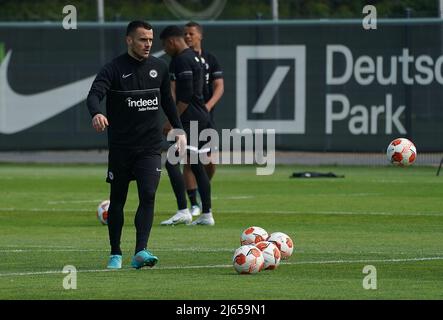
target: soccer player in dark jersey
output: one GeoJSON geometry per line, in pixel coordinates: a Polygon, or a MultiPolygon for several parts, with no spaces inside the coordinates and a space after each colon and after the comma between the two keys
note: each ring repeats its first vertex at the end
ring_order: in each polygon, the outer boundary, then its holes
{"type": "MultiPolygon", "coordinates": [[[[168,26],[161,32],[160,36],[166,53],[172,57],[169,68],[170,74],[174,83],[176,103],[184,129],[188,136],[188,143],[192,143],[190,139],[191,124],[198,125],[198,133],[207,128],[210,128],[210,118],[209,113],[204,104],[203,95],[203,82],[204,82],[202,65],[198,57],[193,50],[185,44],[183,30],[177,26],[168,26]]],[[[166,166],[173,189],[176,197],[178,209],[177,213],[169,219],[162,222],[161,225],[173,225],[181,223],[189,224],[192,220],[192,216],[187,208],[186,191],[184,180],[179,164],[172,164],[167,160],[166,166]]],[[[203,164],[198,157],[197,163],[190,163],[191,169],[196,179],[202,202],[202,215],[197,218],[192,224],[197,225],[214,225],[214,220],[211,210],[211,193],[210,182],[203,164]]],[[[190,145],[188,149],[198,150],[201,144],[197,145],[190,145]]]]}
{"type": "MultiPolygon", "coordinates": [[[[185,25],[184,30],[185,41],[189,47],[195,51],[201,59],[204,69],[204,75],[205,79],[203,92],[205,105],[210,113],[211,119],[211,125],[215,130],[214,113],[215,106],[221,98],[224,92],[224,82],[222,69],[216,57],[211,53],[202,49],[203,31],[202,26],[196,22],[191,21],[185,25]]],[[[197,199],[197,183],[189,165],[185,165],[183,171],[188,196],[191,203],[191,214],[197,217],[200,213],[200,208],[197,199]]],[[[215,165],[212,161],[204,166],[210,180],[211,180],[215,173],[215,165]]]]}
{"type": "MultiPolygon", "coordinates": [[[[92,117],[92,125],[97,132],[104,131],[107,126],[109,152],[107,180],[110,185],[110,200],[108,226],[111,253],[107,268],[120,270],[122,262],[122,254],[120,243],[124,217],[123,211],[127,196],[130,180],[136,180],[138,190],[139,204],[135,217],[136,239],[135,253],[130,264],[136,269],[146,266],[153,267],[159,259],[146,249],[153,221],[155,196],[161,173],[161,152],[163,120],[160,115],[160,107],[162,108],[173,128],[183,128],[171,93],[168,68],[164,61],[150,55],[153,39],[153,29],[149,23],[142,21],[133,21],[128,24],[126,33],[127,53],[120,55],[102,68],[92,84],[87,100],[87,106],[92,117]],[[106,95],[106,113],[102,113],[99,104],[106,95]]],[[[186,149],[186,135],[176,135],[178,149],[186,149]]]]}

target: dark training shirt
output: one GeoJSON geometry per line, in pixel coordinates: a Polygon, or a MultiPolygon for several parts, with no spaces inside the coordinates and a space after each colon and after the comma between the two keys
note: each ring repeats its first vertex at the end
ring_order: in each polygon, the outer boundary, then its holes
{"type": "Polygon", "coordinates": [[[173,128],[182,128],[171,93],[168,68],[164,61],[152,56],[142,61],[137,60],[125,53],[104,66],[96,77],[91,87],[87,100],[87,106],[92,117],[101,112],[99,105],[101,100],[106,96],[106,114],[109,122],[108,133],[108,141],[109,147],[126,148],[142,148],[152,150],[155,154],[160,152],[162,141],[162,130],[163,124],[159,110],[161,106],[173,128]]]}
{"type": "Polygon", "coordinates": [[[199,57],[195,53],[192,49],[188,48],[172,58],[170,63],[169,70],[171,80],[176,82],[176,100],[184,103],[189,104],[187,108],[181,115],[181,120],[184,125],[192,120],[199,121],[203,123],[207,122],[209,118],[209,114],[204,103],[203,91],[204,81],[203,67],[199,57]]]}

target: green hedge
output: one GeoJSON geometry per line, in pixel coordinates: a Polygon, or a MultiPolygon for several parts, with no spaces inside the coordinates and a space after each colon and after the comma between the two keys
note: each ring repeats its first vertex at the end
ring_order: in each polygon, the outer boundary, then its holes
{"type": "MultiPolygon", "coordinates": [[[[406,8],[412,8],[411,16],[422,17],[438,17],[438,0],[386,0],[374,1],[350,0],[279,0],[279,15],[281,19],[328,18],[361,18],[363,6],[370,3],[374,4],[377,9],[378,17],[405,17],[406,8]]],[[[97,0],[0,0],[0,21],[59,21],[63,18],[62,9],[67,3],[76,6],[79,21],[95,21],[97,17],[97,0]]],[[[105,21],[125,21],[140,18],[152,21],[157,20],[177,20],[178,18],[173,15],[161,0],[105,0],[105,21]]],[[[255,19],[259,16],[263,19],[271,19],[270,0],[228,0],[224,9],[218,19],[228,20],[235,19],[255,19]]],[[[211,0],[181,0],[180,3],[194,10],[198,10],[211,3],[211,0]]]]}

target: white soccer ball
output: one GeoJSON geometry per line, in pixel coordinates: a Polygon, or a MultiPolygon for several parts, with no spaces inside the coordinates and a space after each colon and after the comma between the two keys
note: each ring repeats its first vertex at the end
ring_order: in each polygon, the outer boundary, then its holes
{"type": "Polygon", "coordinates": [[[417,155],[416,147],[411,141],[405,138],[398,138],[389,143],[386,153],[388,160],[393,164],[399,166],[407,166],[411,165],[415,162],[417,155]]]}
{"type": "Polygon", "coordinates": [[[96,212],[97,217],[101,224],[106,225],[107,225],[108,221],[108,212],[110,201],[108,200],[103,200],[99,205],[97,209],[97,214],[96,212]]]}
{"type": "Polygon", "coordinates": [[[267,231],[260,227],[254,226],[252,226],[243,231],[240,237],[240,241],[241,245],[244,245],[255,244],[261,241],[266,241],[269,235],[268,235],[267,231]]]}
{"type": "Polygon", "coordinates": [[[280,251],[281,255],[281,259],[285,260],[289,258],[292,254],[294,249],[294,244],[292,240],[287,234],[280,232],[274,232],[269,236],[268,241],[273,243],[277,246],[280,251]]]}
{"type": "Polygon", "coordinates": [[[281,254],[279,249],[278,248],[275,244],[275,243],[267,241],[262,241],[258,243],[257,242],[256,247],[262,252],[264,259],[264,269],[270,270],[274,270],[275,269],[279,266],[281,258],[281,254]]]}
{"type": "Polygon", "coordinates": [[[233,258],[233,265],[235,270],[240,274],[254,274],[260,272],[264,267],[264,258],[262,252],[258,248],[253,245],[245,245],[238,248],[235,252],[233,258]]]}

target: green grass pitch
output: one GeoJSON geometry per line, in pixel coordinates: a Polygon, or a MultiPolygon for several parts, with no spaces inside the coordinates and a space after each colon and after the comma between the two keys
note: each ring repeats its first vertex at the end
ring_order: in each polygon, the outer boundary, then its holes
{"type": "Polygon", "coordinates": [[[272,176],[256,176],[253,166],[219,166],[213,182],[213,210],[216,223],[215,227],[189,226],[162,227],[158,224],[175,212],[176,203],[165,171],[157,193],[154,223],[148,248],[161,259],[154,269],[132,270],[129,265],[134,248],[135,231],[133,221],[137,200],[135,183],[131,184],[126,208],[122,242],[124,269],[110,272],[105,269],[109,252],[107,228],[99,224],[95,216],[96,205],[108,196],[108,185],[104,181],[106,169],[104,165],[24,165],[2,164],[0,169],[0,299],[190,299],[201,300],[226,299],[443,299],[443,177],[435,177],[435,168],[425,167],[398,168],[394,167],[316,167],[278,166],[272,176]],[[279,231],[287,233],[294,240],[296,252],[275,271],[263,271],[255,275],[237,275],[232,266],[232,254],[239,245],[240,232],[252,225],[261,226],[269,232],[279,231]],[[344,174],[346,178],[288,179],[292,172],[307,170],[344,174]],[[63,287],[64,276],[63,268],[72,264],[77,270],[77,289],[67,290],[63,287]],[[369,275],[362,272],[366,265],[375,266],[377,289],[363,288],[364,278],[369,275]]]}

